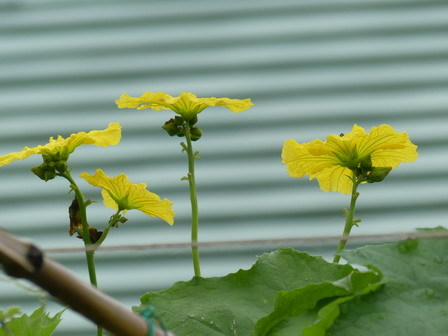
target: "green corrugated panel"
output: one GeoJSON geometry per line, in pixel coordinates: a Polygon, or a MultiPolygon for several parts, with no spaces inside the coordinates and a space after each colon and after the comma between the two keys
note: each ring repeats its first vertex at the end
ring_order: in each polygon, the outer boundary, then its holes
{"type": "MultiPolygon", "coordinates": [[[[113,102],[122,92],[137,96],[146,91],[165,91],[174,95],[182,91],[192,91],[202,96],[224,96],[253,99],[255,107],[239,115],[218,108],[202,113],[200,123],[204,131],[203,139],[195,144],[202,157],[197,166],[201,219],[201,239],[205,241],[262,239],[338,235],[342,228],[341,209],[347,206],[347,196],[321,192],[315,182],[290,178],[281,164],[280,153],[284,140],[294,138],[301,142],[349,131],[355,122],[367,128],[382,123],[390,123],[398,130],[407,132],[419,147],[420,157],[416,163],[403,165],[384,183],[362,188],[357,212],[364,220],[354,234],[379,234],[412,230],[416,227],[444,225],[447,217],[448,185],[447,163],[448,125],[448,4],[443,1],[299,1],[295,0],[261,1],[14,1],[0,2],[0,116],[1,120],[0,153],[7,153],[46,142],[49,136],[106,127],[110,121],[122,121],[123,139],[119,146],[107,148],[79,148],[71,158],[77,173],[102,167],[109,175],[126,172],[133,181],[147,183],[151,190],[176,202],[176,226],[170,227],[160,221],[129,212],[130,221],[110,236],[109,245],[187,242],[189,235],[189,208],[187,184],[179,178],[186,174],[186,164],[177,139],[166,136],[160,128],[171,114],[148,111],[118,110],[113,102]]],[[[71,200],[64,181],[41,182],[27,170],[41,161],[38,157],[0,168],[0,203],[2,226],[47,248],[80,246],[81,241],[67,236],[68,224],[67,208],[71,200]]],[[[128,306],[138,303],[139,296],[148,290],[165,288],[175,281],[189,279],[192,274],[188,249],[98,253],[100,286],[128,306]]],[[[251,265],[257,255],[277,247],[272,245],[202,249],[204,276],[220,275],[251,265]]],[[[93,327],[68,311],[57,335],[93,334],[93,327]]],[[[30,297],[8,285],[0,288],[2,304],[19,303],[26,307],[31,304],[30,297]]],[[[51,254],[81,276],[87,278],[82,254],[51,254]]],[[[296,248],[327,256],[333,252],[334,242],[318,244],[294,244],[296,248]]],[[[112,213],[99,204],[91,205],[90,222],[99,226],[112,213]]],[[[88,197],[100,200],[97,191],[89,188],[88,197]]]]}

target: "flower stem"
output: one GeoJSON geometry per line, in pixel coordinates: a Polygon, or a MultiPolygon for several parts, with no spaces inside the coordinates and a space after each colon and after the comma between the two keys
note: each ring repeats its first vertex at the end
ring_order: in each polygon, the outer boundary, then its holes
{"type": "Polygon", "coordinates": [[[190,126],[187,124],[185,128],[185,136],[187,143],[186,149],[188,158],[188,174],[187,178],[189,182],[190,193],[190,197],[192,213],[191,241],[192,243],[192,255],[194,271],[195,276],[201,277],[200,265],[199,252],[197,244],[198,240],[198,228],[199,224],[198,205],[196,190],[195,176],[194,169],[194,161],[195,157],[192,146],[191,135],[190,130],[190,126]]]}
{"type": "MultiPolygon", "coordinates": [[[[112,222],[114,221],[110,220],[107,226],[104,230],[99,239],[92,245],[95,250],[100,247],[103,242],[107,236],[112,226],[118,222],[112,222]]],[[[117,211],[114,216],[111,217],[113,218],[119,215],[121,211],[122,210],[117,210],[117,211]]]]}
{"type": "MultiPolygon", "coordinates": [[[[87,219],[86,205],[84,196],[71,176],[70,172],[68,170],[63,173],[59,174],[70,182],[70,187],[74,190],[79,206],[79,213],[81,218],[82,226],[82,237],[85,247],[87,247],[91,245],[90,235],[89,231],[89,227],[87,219]]],[[[94,250],[86,250],[86,259],[88,270],[90,282],[94,287],[98,287],[96,275],[96,272],[94,256],[94,250]]],[[[97,336],[102,336],[102,328],[98,326],[97,329],[97,336]]]]}
{"type": "Polygon", "coordinates": [[[346,221],[341,239],[337,247],[333,261],[333,263],[339,263],[341,257],[340,253],[345,247],[352,228],[356,223],[354,220],[354,215],[355,211],[356,201],[359,195],[357,188],[360,183],[355,172],[353,172],[353,176],[352,178],[353,184],[351,197],[350,208],[346,216],[346,221]]]}
{"type": "MultiPolygon", "coordinates": [[[[88,221],[87,222],[86,206],[84,196],[73,179],[68,171],[65,172],[60,175],[67,179],[70,183],[71,187],[75,193],[79,206],[79,213],[81,218],[82,226],[82,238],[86,247],[91,244],[88,221]]],[[[97,287],[97,282],[95,266],[94,257],[94,251],[90,250],[86,252],[86,258],[88,269],[90,281],[93,286],[97,287]]]]}

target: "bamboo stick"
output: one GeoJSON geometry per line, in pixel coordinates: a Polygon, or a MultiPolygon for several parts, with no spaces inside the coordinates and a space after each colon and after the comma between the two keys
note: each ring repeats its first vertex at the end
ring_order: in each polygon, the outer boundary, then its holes
{"type": "MultiPolygon", "coordinates": [[[[32,244],[18,239],[0,229],[0,262],[3,266],[7,274],[15,277],[26,278],[42,288],[59,300],[114,335],[123,336],[148,336],[149,332],[146,320],[139,315],[130,311],[115,300],[88,284],[80,280],[55,261],[45,257],[39,249],[32,244]]],[[[159,328],[155,328],[154,336],[174,336],[173,332],[164,332],[159,328]]]]}

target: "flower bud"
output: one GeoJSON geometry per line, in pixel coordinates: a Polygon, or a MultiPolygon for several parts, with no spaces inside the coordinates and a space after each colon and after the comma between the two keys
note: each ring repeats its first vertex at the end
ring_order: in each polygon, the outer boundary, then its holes
{"type": "Polygon", "coordinates": [[[65,160],[61,160],[55,163],[55,167],[58,172],[62,174],[62,173],[66,172],[68,168],[67,163],[65,160]]]}
{"type": "Polygon", "coordinates": [[[366,177],[366,181],[370,183],[379,182],[383,181],[388,175],[390,172],[392,168],[390,167],[373,167],[369,172],[366,177]]]}
{"type": "Polygon", "coordinates": [[[196,141],[200,139],[202,135],[202,130],[198,127],[191,127],[190,132],[192,141],[196,141]]]}
{"type": "Polygon", "coordinates": [[[45,163],[49,163],[53,161],[53,156],[48,154],[42,154],[44,164],[45,163]]]}
{"type": "Polygon", "coordinates": [[[64,147],[64,149],[63,147],[61,151],[60,149],[59,156],[59,160],[57,161],[67,161],[69,157],[70,153],[69,149],[66,147],[64,147]]]}
{"type": "Polygon", "coordinates": [[[372,163],[371,156],[369,155],[363,159],[362,160],[360,163],[360,168],[365,171],[370,171],[372,168],[372,163]]]}
{"type": "Polygon", "coordinates": [[[162,127],[170,136],[173,136],[177,134],[177,127],[174,122],[174,119],[171,119],[166,122],[165,123],[162,127]]]}
{"type": "Polygon", "coordinates": [[[46,164],[48,163],[43,163],[42,165],[31,168],[31,171],[42,180],[47,181],[55,178],[56,177],[56,173],[54,165],[46,164]]]}
{"type": "Polygon", "coordinates": [[[56,176],[56,172],[54,168],[52,169],[50,169],[46,170],[44,174],[45,174],[44,177],[45,182],[46,182],[55,178],[56,176]]]}
{"type": "Polygon", "coordinates": [[[197,115],[194,115],[190,121],[189,119],[189,125],[192,126],[196,124],[198,120],[198,119],[197,115]]]}
{"type": "Polygon", "coordinates": [[[40,179],[45,180],[45,170],[41,167],[45,165],[46,164],[42,164],[42,165],[31,168],[31,170],[34,174],[40,178],[40,179]]]}
{"type": "Polygon", "coordinates": [[[173,120],[173,118],[167,121],[162,127],[170,136],[177,136],[181,137],[186,135],[184,130],[185,124],[184,120],[180,117],[176,116],[173,120]]]}

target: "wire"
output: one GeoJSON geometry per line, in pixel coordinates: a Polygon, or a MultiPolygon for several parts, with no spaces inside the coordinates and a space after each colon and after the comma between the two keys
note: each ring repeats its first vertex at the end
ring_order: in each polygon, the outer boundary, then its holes
{"type": "MultiPolygon", "coordinates": [[[[302,237],[288,238],[268,239],[246,240],[234,240],[206,242],[200,242],[196,244],[188,243],[165,243],[143,244],[104,246],[99,247],[96,251],[106,252],[113,251],[142,250],[169,249],[178,249],[189,248],[196,246],[203,248],[215,247],[236,246],[276,245],[307,244],[327,243],[338,242],[343,236],[321,236],[317,237],[302,237]]],[[[388,242],[398,240],[413,239],[448,238],[448,231],[423,231],[419,232],[403,232],[388,234],[360,235],[351,235],[347,237],[351,243],[358,241],[367,242],[388,242]]],[[[84,252],[94,250],[93,248],[64,248],[52,248],[42,249],[46,253],[71,253],[84,252]]]]}

